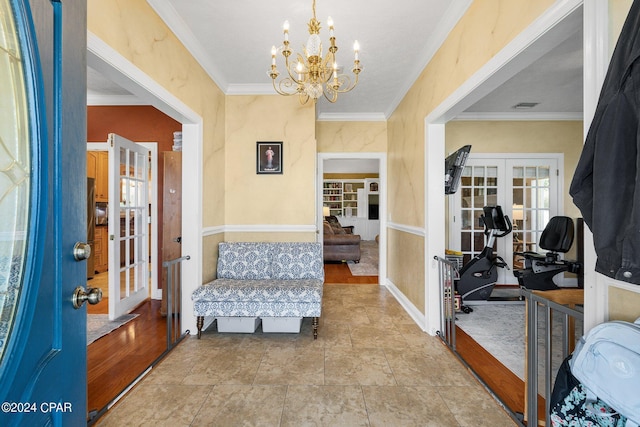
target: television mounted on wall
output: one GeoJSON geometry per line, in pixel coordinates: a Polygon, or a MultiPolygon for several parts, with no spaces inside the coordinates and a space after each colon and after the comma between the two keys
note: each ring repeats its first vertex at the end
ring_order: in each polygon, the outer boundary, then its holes
{"type": "Polygon", "coordinates": [[[471,149],[471,145],[466,145],[449,155],[445,160],[445,194],[453,194],[457,191],[468,156],[471,149]]]}

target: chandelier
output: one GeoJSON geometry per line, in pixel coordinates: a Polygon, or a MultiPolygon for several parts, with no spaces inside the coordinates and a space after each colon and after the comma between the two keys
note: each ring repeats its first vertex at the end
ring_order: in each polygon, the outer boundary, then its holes
{"type": "Polygon", "coordinates": [[[340,74],[336,59],[337,48],[332,18],[328,17],[327,22],[329,29],[329,40],[330,44],[327,54],[323,57],[322,43],[319,34],[321,28],[320,23],[316,18],[316,0],[312,1],[313,16],[308,23],[309,38],[303,47],[304,55],[296,52],[297,62],[290,61],[290,57],[293,53],[289,46],[289,22],[285,21],[283,28],[284,36],[282,51],[285,60],[286,76],[278,80],[279,72],[276,65],[276,55],[278,51],[274,45],[271,50],[272,62],[268,73],[272,80],[275,91],[283,96],[299,95],[300,104],[306,104],[311,98],[316,102],[319,97],[323,96],[331,103],[337,102],[338,94],[351,91],[358,84],[358,76],[361,71],[359,57],[359,44],[355,40],[354,47],[355,56],[352,71],[354,78],[344,74],[340,74]]]}

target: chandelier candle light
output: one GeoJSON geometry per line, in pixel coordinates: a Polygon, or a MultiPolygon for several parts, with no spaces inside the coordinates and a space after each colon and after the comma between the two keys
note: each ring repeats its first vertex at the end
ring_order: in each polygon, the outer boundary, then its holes
{"type": "Polygon", "coordinates": [[[323,58],[322,44],[319,34],[321,28],[320,23],[316,18],[316,2],[313,0],[313,15],[308,24],[309,37],[305,46],[303,46],[304,56],[296,52],[297,60],[295,66],[289,59],[293,52],[289,47],[289,22],[285,21],[283,28],[284,34],[284,42],[281,48],[285,61],[287,76],[277,81],[279,74],[276,64],[276,55],[278,50],[274,45],[271,50],[271,68],[268,73],[272,80],[275,91],[283,96],[299,95],[300,104],[304,104],[312,98],[315,103],[322,94],[330,103],[337,102],[338,94],[351,91],[358,84],[358,77],[361,70],[359,58],[359,44],[355,40],[354,47],[355,56],[352,71],[355,77],[353,81],[349,75],[339,74],[336,59],[337,48],[332,18],[328,16],[329,36],[330,44],[327,55],[323,58]]]}

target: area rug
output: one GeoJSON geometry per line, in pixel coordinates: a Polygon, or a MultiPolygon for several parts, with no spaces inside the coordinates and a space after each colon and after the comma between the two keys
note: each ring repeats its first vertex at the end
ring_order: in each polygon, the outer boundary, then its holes
{"type": "MultiPolygon", "coordinates": [[[[525,366],[525,306],[523,302],[519,304],[514,303],[473,306],[473,312],[468,314],[458,313],[455,321],[457,325],[517,376],[524,380],[525,366]]],[[[552,373],[556,373],[562,360],[560,340],[561,334],[561,320],[554,311],[552,323],[552,373]]],[[[539,325],[538,330],[539,344],[538,348],[539,372],[543,372],[544,361],[545,357],[543,341],[544,337],[543,307],[539,307],[539,325]]],[[[578,339],[582,334],[582,322],[577,321],[575,335],[578,339]]],[[[543,386],[540,378],[539,387],[543,386]]]]}
{"type": "Polygon", "coordinates": [[[377,241],[363,241],[360,242],[361,259],[359,263],[355,263],[354,261],[349,261],[347,264],[353,276],[378,276],[379,253],[377,241]]]}
{"type": "Polygon", "coordinates": [[[126,314],[112,321],[110,321],[107,314],[87,314],[87,345],[88,345],[105,335],[124,325],[138,316],[140,314],[126,314]]]}

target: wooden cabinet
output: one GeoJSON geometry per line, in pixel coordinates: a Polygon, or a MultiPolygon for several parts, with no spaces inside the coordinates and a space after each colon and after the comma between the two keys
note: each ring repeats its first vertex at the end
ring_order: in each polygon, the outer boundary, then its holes
{"type": "Polygon", "coordinates": [[[102,151],[98,153],[97,164],[96,187],[96,202],[108,202],[109,196],[109,161],[108,152],[102,151]]]}
{"type": "Polygon", "coordinates": [[[107,151],[87,151],[87,176],[95,179],[95,202],[108,202],[109,176],[108,153],[107,151]]]}
{"type": "Polygon", "coordinates": [[[87,176],[90,178],[96,178],[97,174],[97,153],[99,152],[93,151],[87,151],[87,176]]]}
{"type": "Polygon", "coordinates": [[[109,261],[108,252],[109,245],[108,236],[108,226],[96,226],[94,241],[95,261],[94,267],[96,271],[100,273],[104,272],[108,270],[108,259],[109,261]]]}

